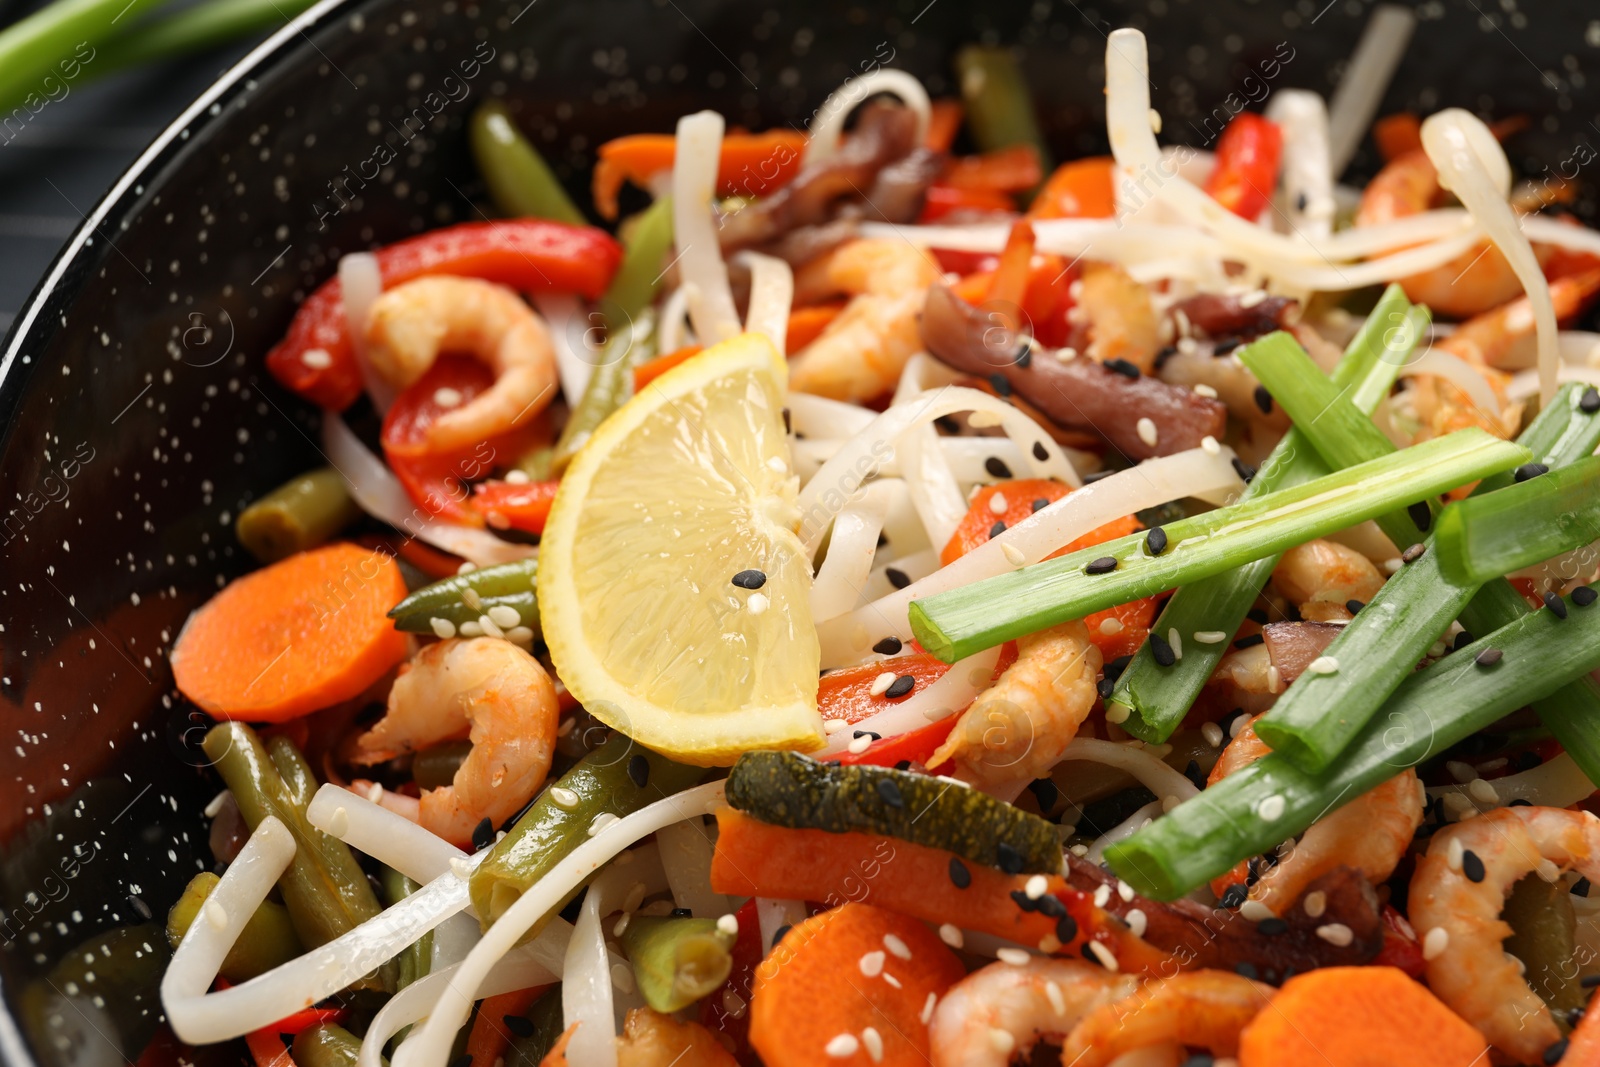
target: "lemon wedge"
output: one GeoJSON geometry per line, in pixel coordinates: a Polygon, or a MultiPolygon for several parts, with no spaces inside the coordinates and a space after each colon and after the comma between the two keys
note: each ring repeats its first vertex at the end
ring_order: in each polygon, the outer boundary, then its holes
{"type": "Polygon", "coordinates": [[[686,763],[729,766],[743,751],[758,749],[814,750],[825,742],[816,705],[820,651],[810,613],[811,570],[798,535],[797,480],[791,472],[782,417],[786,372],[784,360],[763,336],[746,333],[706,350],[656,379],[604,422],[567,468],[541,538],[537,591],[544,636],[560,678],[590,713],[650,748],[686,763]]]}

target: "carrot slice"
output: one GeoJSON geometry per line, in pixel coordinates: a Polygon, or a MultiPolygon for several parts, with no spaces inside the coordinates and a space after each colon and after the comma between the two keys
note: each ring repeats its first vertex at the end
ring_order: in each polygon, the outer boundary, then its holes
{"type": "Polygon", "coordinates": [[[465,1052],[473,1064],[492,1065],[505,1055],[513,1036],[504,1022],[507,1017],[523,1016],[548,986],[535,986],[484,998],[480,1005],[467,1040],[465,1052]]]}
{"type": "Polygon", "coordinates": [[[840,301],[794,309],[789,315],[786,334],[786,351],[792,356],[815,340],[837,317],[846,305],[840,301]]]}
{"type": "Polygon", "coordinates": [[[923,922],[865,904],[848,903],[794,925],[757,969],[751,1008],[750,1041],[768,1067],[808,1067],[820,1063],[923,1067],[930,1059],[927,1006],[966,975],[962,963],[923,922]]]}
{"type": "Polygon", "coordinates": [[[177,686],[189,699],[218,718],[273,722],[291,719],[358,696],[406,656],[408,638],[393,627],[385,613],[407,594],[400,570],[390,555],[346,542],[295,555],[236,580],[191,616],[170,655],[177,686]]]}
{"type": "Polygon", "coordinates": [[[1402,1062],[1410,1067],[1465,1067],[1487,1063],[1487,1042],[1477,1030],[1446,1007],[1427,989],[1392,967],[1327,967],[1291,978],[1240,1035],[1240,1067],[1297,1067],[1312,1063],[1334,1067],[1384,1067],[1402,1062]]]}
{"type": "Polygon", "coordinates": [[[1030,207],[1028,217],[1035,219],[1062,218],[1105,218],[1115,216],[1114,161],[1111,157],[1090,157],[1063,164],[1054,171],[1030,207]]]}
{"type": "Polygon", "coordinates": [[[634,368],[633,373],[634,392],[637,392],[663,374],[684,362],[701,351],[703,346],[697,345],[687,345],[648,361],[634,368]]]}
{"type": "Polygon", "coordinates": [[[1563,1060],[1575,1064],[1600,1064],[1600,1003],[1594,1003],[1591,997],[1591,1003],[1571,1035],[1563,1060]]]}

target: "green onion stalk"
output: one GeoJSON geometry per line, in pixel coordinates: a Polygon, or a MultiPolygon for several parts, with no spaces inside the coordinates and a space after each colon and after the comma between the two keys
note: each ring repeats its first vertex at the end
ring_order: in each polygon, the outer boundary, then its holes
{"type": "MultiPolygon", "coordinates": [[[[1156,661],[1150,643],[1141,646],[1118,679],[1107,703],[1129,711],[1122,728],[1143,741],[1163,743],[1179,725],[1230,646],[1194,643],[1180,660],[1166,667],[1156,661]]],[[[1427,308],[1411,305],[1398,285],[1390,285],[1350,344],[1330,378],[1358,409],[1370,413],[1389,390],[1399,370],[1428,325],[1427,308]]],[[[1204,631],[1236,632],[1280,558],[1275,554],[1219,575],[1184,585],[1171,596],[1152,630],[1162,635],[1174,630],[1183,635],[1204,631]]],[[[1301,429],[1291,428],[1258,470],[1241,499],[1248,500],[1325,475],[1329,471],[1301,429]]]]}
{"type": "Polygon", "coordinates": [[[947,663],[1050,626],[1233,569],[1526,461],[1529,451],[1474,428],[1455,433],[1314,480],[1167,525],[1165,550],[1153,555],[1144,536],[1131,535],[944,593],[911,602],[909,613],[913,633],[924,648],[947,663]]]}

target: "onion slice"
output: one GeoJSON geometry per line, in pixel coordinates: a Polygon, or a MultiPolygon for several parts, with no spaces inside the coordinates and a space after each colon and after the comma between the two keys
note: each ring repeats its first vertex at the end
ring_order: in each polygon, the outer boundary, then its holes
{"type": "Polygon", "coordinates": [[[1282,184],[1284,213],[1294,231],[1314,241],[1331,235],[1336,208],[1333,191],[1328,111],[1321,95],[1308,90],[1282,89],[1272,94],[1265,115],[1277,124],[1283,135],[1282,184]]]}
{"type": "Polygon", "coordinates": [[[1114,742],[1080,736],[1069,742],[1060,762],[1077,761],[1094,762],[1118,768],[1133,776],[1158,797],[1158,804],[1170,796],[1176,796],[1180,802],[1199,794],[1199,789],[1186,776],[1173,768],[1141,745],[1114,742]]]}
{"type": "Polygon", "coordinates": [[[1092,842],[1084,858],[1091,863],[1099,864],[1107,848],[1131,836],[1145,825],[1162,814],[1162,805],[1160,801],[1154,801],[1136,810],[1123,821],[1092,842]]]}
{"type": "Polygon", "coordinates": [[[1368,130],[1402,58],[1416,24],[1416,18],[1409,10],[1391,5],[1379,5],[1373,12],[1334,92],[1329,110],[1330,156],[1332,175],[1336,178],[1342,174],[1368,130]]]}
{"type": "Polygon", "coordinates": [[[380,415],[386,414],[399,391],[379,374],[368,359],[366,347],[366,332],[372,306],[381,294],[383,287],[380,268],[376,256],[367,252],[346,254],[339,260],[338,273],[347,331],[366,392],[380,415]]]}
{"type": "Polygon", "coordinates": [[[687,287],[681,285],[669,294],[662,303],[657,334],[659,351],[663,354],[668,354],[689,344],[690,331],[687,322],[689,292],[687,287]]]}
{"type": "Polygon", "coordinates": [[[653,844],[621,855],[590,883],[567,949],[562,974],[561,994],[564,1026],[578,1026],[567,1048],[569,1061],[592,1067],[615,1067],[617,1062],[616,1041],[616,1008],[618,1000],[612,977],[613,958],[606,941],[602,919],[613,912],[635,885],[648,894],[664,889],[666,884],[653,844]]]}
{"type": "Polygon", "coordinates": [[[1473,794],[1468,784],[1453,784],[1427,788],[1429,796],[1438,797],[1454,794],[1466,797],[1476,811],[1483,812],[1519,799],[1536,806],[1564,808],[1577,803],[1594,793],[1595,787],[1567,752],[1563,752],[1534,768],[1488,781],[1497,799],[1493,802],[1482,801],[1473,794]]]}
{"type": "Polygon", "coordinates": [[[592,375],[599,351],[585,346],[588,327],[583,318],[583,310],[575,296],[563,293],[540,293],[533,297],[534,305],[546,321],[564,398],[570,408],[574,408],[583,396],[592,375]]]}
{"type": "Polygon", "coordinates": [[[681,117],[677,124],[675,162],[673,174],[673,216],[675,240],[679,253],[677,263],[694,329],[701,344],[711,345],[740,333],[740,325],[721,253],[711,206],[714,194],[725,122],[720,114],[707,110],[681,117]]]}
{"type": "Polygon", "coordinates": [[[745,331],[766,335],[780,354],[786,354],[787,325],[793,299],[794,287],[793,270],[787,262],[772,256],[751,252],[742,252],[738,259],[747,265],[751,273],[751,289],[745,324],[745,331]]]}
{"type": "Polygon", "coordinates": [[[808,140],[802,165],[809,166],[825,161],[836,154],[846,118],[853,110],[871,96],[881,93],[893,94],[914,111],[917,118],[915,143],[920,144],[924,141],[931,121],[931,101],[920,80],[906,72],[894,69],[882,68],[847,81],[830,95],[818,109],[808,129],[808,140]]]}
{"type": "Polygon", "coordinates": [[[727,897],[710,889],[710,872],[713,850],[711,841],[700,819],[694,817],[656,831],[656,840],[663,870],[672,894],[675,906],[689,909],[697,917],[719,916],[732,910],[727,897]]]}
{"type": "Polygon", "coordinates": [[[881,531],[890,506],[891,485],[881,481],[868,484],[851,505],[835,517],[827,553],[813,581],[810,599],[813,622],[821,622],[847,612],[855,606],[871,573],[881,531]]]}

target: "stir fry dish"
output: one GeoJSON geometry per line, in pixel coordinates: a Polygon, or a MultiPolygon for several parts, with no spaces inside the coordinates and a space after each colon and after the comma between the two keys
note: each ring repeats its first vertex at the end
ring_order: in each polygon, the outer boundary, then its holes
{"type": "Polygon", "coordinates": [[[1600,1013],[1584,1010],[1600,980],[1600,612],[1600,337],[1574,328],[1600,293],[1600,235],[1567,212],[1569,188],[1517,181],[1501,143],[1518,129],[1459,110],[1382,117],[1372,131],[1386,161],[1364,188],[1346,186],[1331,131],[1352,121],[1308,90],[1279,89],[1204,147],[1162,147],[1144,36],[1124,28],[1107,39],[1106,156],[1053,163],[1008,52],[974,45],[958,55],[960,98],[935,99],[907,72],[877,69],[838,88],[805,129],[731,130],[713,109],[600,145],[580,206],[497,101],[473,114],[470,145],[498,214],[344,256],[265,360],[278,384],[320,410],[324,466],[262,496],[237,518],[237,539],[262,562],[192,614],[171,656],[177,687],[204,720],[216,872],[197,875],[171,912],[161,1004],[172,1040],[188,1047],[243,1039],[258,1067],[581,1067],[1100,1064],[1370,1065],[1600,1064],[1600,1013]]]}

